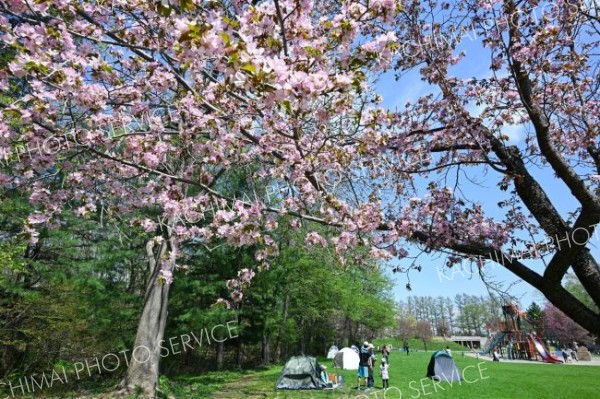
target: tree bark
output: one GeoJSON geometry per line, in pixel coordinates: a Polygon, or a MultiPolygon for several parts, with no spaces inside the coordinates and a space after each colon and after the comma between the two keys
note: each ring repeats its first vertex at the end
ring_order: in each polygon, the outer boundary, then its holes
{"type": "Polygon", "coordinates": [[[163,241],[155,254],[154,250],[154,240],[146,244],[147,259],[150,271],[150,277],[147,285],[142,314],[138,326],[133,350],[125,355],[129,358],[127,373],[120,386],[126,391],[131,392],[141,389],[145,397],[154,398],[157,386],[159,374],[160,346],[163,337],[166,324],[168,297],[170,285],[160,281],[160,260],[164,255],[167,249],[167,240],[163,241]]]}
{"type": "MultiPolygon", "coordinates": [[[[242,367],[242,352],[243,346],[242,348],[243,343],[241,338],[239,338],[238,340],[237,338],[236,358],[236,364],[239,369],[243,368],[242,367]]],[[[237,324],[238,330],[241,323],[241,314],[238,314],[237,324]]]]}
{"type": "Polygon", "coordinates": [[[574,272],[577,277],[586,291],[592,299],[595,304],[600,308],[600,269],[598,264],[587,248],[585,248],[577,257],[573,263],[572,266],[574,272]]]}
{"type": "Polygon", "coordinates": [[[266,365],[270,364],[270,347],[271,335],[267,331],[263,331],[261,345],[261,364],[266,365]]]}
{"type": "Polygon", "coordinates": [[[218,338],[219,340],[217,346],[216,358],[216,362],[217,370],[220,370],[219,371],[223,369],[224,359],[224,343],[225,339],[224,334],[221,330],[218,338]]]}
{"type": "Polygon", "coordinates": [[[300,333],[299,351],[301,355],[304,355],[305,351],[306,344],[305,340],[304,327],[304,319],[301,319],[300,322],[300,329],[301,335],[300,333]]]}
{"type": "Polygon", "coordinates": [[[349,320],[347,316],[344,316],[344,324],[343,329],[344,333],[344,337],[346,340],[346,346],[349,347],[351,346],[353,342],[352,340],[351,331],[349,325],[349,320]]]}
{"type": "Polygon", "coordinates": [[[289,293],[286,293],[284,299],[283,303],[282,316],[282,321],[279,328],[276,340],[275,351],[275,357],[276,361],[281,361],[281,339],[283,335],[285,326],[287,321],[288,314],[289,300],[289,293]]]}

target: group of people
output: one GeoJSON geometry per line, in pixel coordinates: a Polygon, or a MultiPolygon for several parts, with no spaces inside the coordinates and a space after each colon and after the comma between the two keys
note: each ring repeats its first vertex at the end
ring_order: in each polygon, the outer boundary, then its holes
{"type": "Polygon", "coordinates": [[[562,351],[562,355],[565,363],[576,361],[578,361],[577,354],[578,344],[574,341],[571,347],[565,345],[563,350],[562,351]]]}
{"type": "MultiPolygon", "coordinates": [[[[374,345],[366,341],[365,341],[359,351],[359,363],[357,383],[357,389],[361,390],[361,377],[364,384],[364,389],[365,391],[374,386],[374,371],[376,366],[377,358],[375,351],[374,345]]],[[[385,345],[381,348],[381,364],[379,367],[379,374],[382,380],[382,386],[384,389],[389,388],[389,351],[385,345]]]]}

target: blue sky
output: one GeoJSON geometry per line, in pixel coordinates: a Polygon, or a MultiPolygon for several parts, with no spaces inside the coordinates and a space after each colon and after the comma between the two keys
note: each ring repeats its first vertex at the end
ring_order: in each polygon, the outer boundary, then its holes
{"type": "MultiPolygon", "coordinates": [[[[411,292],[404,287],[408,281],[405,274],[391,274],[395,284],[394,292],[396,300],[404,300],[408,295],[429,296],[454,296],[459,293],[467,293],[477,295],[487,295],[487,288],[476,273],[471,273],[467,264],[454,271],[446,271],[445,276],[441,273],[445,260],[444,254],[430,254],[419,259],[423,268],[420,273],[413,269],[410,273],[411,292]]],[[[406,74],[397,82],[393,71],[385,73],[378,81],[376,89],[384,98],[382,105],[392,110],[402,108],[408,99],[413,103],[419,96],[438,91],[421,80],[417,70],[413,70],[406,74]]],[[[466,51],[467,57],[451,70],[455,76],[483,78],[490,76],[490,52],[481,46],[480,39],[471,34],[471,38],[465,37],[458,51],[466,51]]],[[[482,173],[479,180],[480,186],[464,183],[461,188],[467,196],[482,204],[489,216],[500,216],[497,206],[501,193],[496,187],[498,180],[498,174],[490,174],[488,178],[482,173]]],[[[576,209],[576,205],[570,198],[569,191],[564,184],[553,177],[553,172],[547,169],[531,169],[532,174],[536,176],[563,216],[576,209]]],[[[520,300],[522,307],[526,307],[533,301],[544,302],[543,296],[523,281],[512,286],[509,292],[520,300]]],[[[494,263],[488,263],[490,280],[501,283],[505,288],[520,280],[516,276],[494,263]]],[[[518,145],[524,142],[527,126],[511,126],[503,132],[510,137],[510,144],[518,145]]],[[[533,262],[524,260],[524,263],[539,272],[543,272],[543,262],[539,260],[533,262]]],[[[592,239],[590,246],[593,254],[597,255],[599,243],[592,239]]],[[[400,266],[409,266],[410,260],[400,262],[400,266]]],[[[470,111],[477,112],[477,108],[473,106],[470,111]]],[[[399,265],[397,261],[389,266],[399,265]]]]}

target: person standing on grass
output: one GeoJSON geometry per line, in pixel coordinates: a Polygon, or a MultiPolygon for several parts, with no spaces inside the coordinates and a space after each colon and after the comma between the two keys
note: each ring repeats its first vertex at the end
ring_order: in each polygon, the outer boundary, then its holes
{"type": "Polygon", "coordinates": [[[499,353],[497,352],[497,348],[495,347],[493,351],[493,361],[499,362],[499,353]]]}
{"type": "Polygon", "coordinates": [[[368,383],[369,369],[371,365],[371,352],[368,341],[365,341],[360,349],[359,356],[359,362],[357,384],[357,389],[360,390],[360,381],[362,377],[365,387],[365,391],[369,389],[368,387],[368,383]]]}
{"type": "Polygon", "coordinates": [[[381,353],[382,357],[382,361],[385,360],[389,365],[389,358],[390,352],[385,344],[382,348],[381,353]]]}
{"type": "Polygon", "coordinates": [[[452,356],[452,352],[449,346],[447,346],[445,350],[445,351],[448,355],[452,356]]]}
{"type": "Polygon", "coordinates": [[[406,353],[407,357],[409,354],[409,346],[408,342],[405,342],[404,345],[404,349],[406,353]]]}
{"type": "Polygon", "coordinates": [[[374,346],[375,345],[371,344],[369,346],[371,358],[370,357],[371,362],[369,367],[368,386],[370,388],[374,386],[374,373],[376,360],[377,360],[374,346]]]}
{"type": "Polygon", "coordinates": [[[562,354],[564,361],[564,363],[568,363],[569,361],[570,355],[568,351],[569,351],[569,349],[565,347],[563,347],[562,354]]]}
{"type": "Polygon", "coordinates": [[[382,359],[380,369],[380,373],[382,380],[382,389],[386,389],[389,388],[389,365],[386,359],[382,359]]]}

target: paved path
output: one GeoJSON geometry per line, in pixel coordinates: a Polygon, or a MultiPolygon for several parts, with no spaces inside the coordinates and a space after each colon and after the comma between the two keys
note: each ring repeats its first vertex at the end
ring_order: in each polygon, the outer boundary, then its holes
{"type": "MultiPolygon", "coordinates": [[[[570,362],[563,365],[570,366],[600,366],[600,357],[596,356],[592,356],[592,361],[580,361],[570,362]]],[[[545,365],[553,363],[548,363],[540,361],[520,360],[511,360],[503,358],[500,358],[500,362],[511,363],[541,364],[545,365]]],[[[481,359],[488,361],[493,361],[492,357],[484,355],[478,355],[471,353],[464,352],[465,356],[481,359]]]]}

